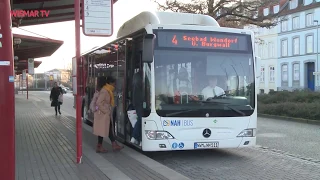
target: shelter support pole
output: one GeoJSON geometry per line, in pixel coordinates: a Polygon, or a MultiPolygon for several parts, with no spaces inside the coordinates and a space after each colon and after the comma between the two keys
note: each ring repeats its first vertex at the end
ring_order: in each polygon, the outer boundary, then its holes
{"type": "Polygon", "coordinates": [[[82,105],[81,106],[82,100],[82,96],[81,89],[82,91],[81,73],[82,65],[81,67],[80,48],[80,0],[76,0],[74,1],[75,23],[75,38],[76,54],[77,74],[76,72],[77,78],[76,76],[77,81],[77,85],[76,104],[76,132],[77,152],[77,164],[81,163],[82,157],[82,115],[81,111],[82,105]]]}
{"type": "MultiPolygon", "coordinates": [[[[21,75],[19,75],[19,89],[21,92],[21,75]]],[[[19,91],[18,90],[18,92],[19,92],[19,91]]]]}
{"type": "MultiPolygon", "coordinates": [[[[28,75],[26,72],[26,86],[27,96],[27,100],[28,98],[28,75]]],[[[27,70],[25,71],[27,72],[27,70]]]]}
{"type": "Polygon", "coordinates": [[[0,180],[15,180],[15,103],[14,86],[14,82],[9,82],[9,77],[14,75],[13,47],[12,40],[11,21],[10,10],[11,12],[10,0],[0,0],[0,64],[0,118],[0,142],[1,146],[0,151],[0,180]]]}

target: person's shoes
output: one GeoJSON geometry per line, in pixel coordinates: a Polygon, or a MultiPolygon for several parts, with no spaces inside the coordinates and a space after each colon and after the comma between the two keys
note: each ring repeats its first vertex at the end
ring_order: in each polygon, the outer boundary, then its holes
{"type": "Polygon", "coordinates": [[[116,142],[112,142],[112,147],[114,152],[115,151],[123,149],[123,146],[118,145],[116,142]]]}
{"type": "Polygon", "coordinates": [[[59,113],[61,116],[61,111],[59,109],[59,113]]]}
{"type": "Polygon", "coordinates": [[[102,144],[98,144],[96,149],[96,153],[104,153],[109,152],[107,150],[102,147],[102,144]]]}
{"type": "Polygon", "coordinates": [[[56,111],[55,116],[57,116],[57,112],[56,111]]]}
{"type": "Polygon", "coordinates": [[[132,137],[130,142],[133,144],[137,144],[139,142],[133,137],[132,137]]]}

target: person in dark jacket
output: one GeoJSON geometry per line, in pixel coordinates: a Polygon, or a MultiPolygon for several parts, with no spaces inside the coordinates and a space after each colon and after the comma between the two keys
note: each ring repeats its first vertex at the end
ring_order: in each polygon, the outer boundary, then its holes
{"type": "Polygon", "coordinates": [[[137,121],[135,125],[133,130],[131,142],[137,144],[139,143],[141,147],[142,138],[141,133],[141,125],[143,109],[143,103],[142,90],[141,92],[142,86],[142,77],[141,72],[138,72],[134,74],[133,79],[133,95],[132,100],[133,106],[136,111],[137,117],[137,121]]]}
{"type": "Polygon", "coordinates": [[[63,92],[62,88],[57,85],[57,82],[55,82],[50,94],[51,107],[55,107],[55,112],[57,117],[57,115],[58,111],[61,116],[60,105],[63,103],[59,102],[59,96],[64,93],[63,92]]]}

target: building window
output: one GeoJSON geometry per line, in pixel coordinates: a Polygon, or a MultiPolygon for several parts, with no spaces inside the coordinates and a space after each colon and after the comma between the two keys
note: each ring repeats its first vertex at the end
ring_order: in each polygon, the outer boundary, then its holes
{"type": "Polygon", "coordinates": [[[307,27],[315,25],[314,24],[314,20],[313,13],[310,13],[306,15],[306,25],[307,27]]]}
{"type": "Polygon", "coordinates": [[[274,43],[273,42],[269,42],[268,45],[269,58],[271,58],[275,57],[275,52],[274,43]]]}
{"type": "Polygon", "coordinates": [[[299,81],[300,77],[300,65],[298,63],[294,63],[296,64],[293,64],[293,80],[295,81],[299,81]]]}
{"type": "Polygon", "coordinates": [[[263,67],[261,67],[260,81],[260,82],[264,82],[265,78],[265,68],[263,67]]]}
{"type": "Polygon", "coordinates": [[[276,56],[275,45],[276,44],[272,43],[272,48],[271,49],[272,53],[272,57],[275,57],[276,56]]]}
{"type": "Polygon", "coordinates": [[[287,50],[288,52],[288,43],[287,39],[283,40],[281,42],[281,55],[283,56],[287,56],[288,54],[287,50]]]}
{"type": "Polygon", "coordinates": [[[298,4],[298,0],[291,0],[290,3],[290,9],[294,9],[297,8],[298,4]]]}
{"type": "Polygon", "coordinates": [[[271,51],[272,47],[272,43],[270,41],[268,44],[268,48],[269,56],[268,54],[269,58],[272,57],[272,49],[271,51]]]}
{"type": "Polygon", "coordinates": [[[269,69],[269,82],[274,82],[275,80],[275,69],[272,65],[269,69]]]}
{"type": "Polygon", "coordinates": [[[267,49],[268,47],[267,43],[263,45],[263,56],[264,58],[268,58],[268,53],[267,49]]]}
{"type": "Polygon", "coordinates": [[[306,53],[313,53],[313,42],[314,38],[313,40],[313,35],[309,35],[308,37],[307,35],[306,42],[307,40],[306,49],[306,53]]]}
{"type": "Polygon", "coordinates": [[[282,73],[281,71],[282,75],[282,81],[287,82],[288,80],[288,68],[287,64],[283,64],[285,65],[282,65],[281,69],[282,73]]]}
{"type": "Polygon", "coordinates": [[[276,14],[279,12],[280,6],[281,5],[277,5],[273,7],[273,11],[275,15],[276,14]]]}
{"type": "Polygon", "coordinates": [[[281,20],[281,31],[284,32],[288,30],[288,21],[287,20],[283,20],[282,22],[281,20]]]}
{"type": "Polygon", "coordinates": [[[259,56],[263,58],[263,45],[259,44],[259,51],[258,49],[259,53],[259,56]]]}
{"type": "Polygon", "coordinates": [[[293,23],[293,29],[297,29],[301,26],[299,26],[300,21],[299,23],[299,17],[297,17],[299,16],[295,17],[292,19],[293,23]]]}
{"type": "Polygon", "coordinates": [[[269,14],[269,8],[264,8],[264,12],[263,10],[264,14],[264,16],[268,16],[269,14]]]}
{"type": "MultiPolygon", "coordinates": [[[[305,5],[310,5],[313,1],[314,0],[304,0],[304,5],[307,6],[305,5]]],[[[318,0],[318,2],[319,2],[319,1],[318,0]]]]}
{"type": "Polygon", "coordinates": [[[293,55],[299,55],[300,54],[299,49],[300,51],[300,45],[299,47],[300,43],[299,45],[300,42],[298,37],[297,37],[293,39],[293,55]]]}

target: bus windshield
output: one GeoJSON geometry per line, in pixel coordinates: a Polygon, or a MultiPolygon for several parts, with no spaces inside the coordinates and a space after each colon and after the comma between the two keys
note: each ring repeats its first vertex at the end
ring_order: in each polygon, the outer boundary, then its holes
{"type": "Polygon", "coordinates": [[[241,36],[247,39],[247,43],[237,45],[238,47],[228,44],[231,40],[240,42],[241,38],[236,38],[228,35],[228,39],[202,33],[192,32],[184,36],[174,32],[165,32],[159,31],[157,35],[157,42],[154,53],[155,75],[155,81],[156,111],[160,117],[226,117],[249,116],[253,113],[255,106],[255,81],[251,40],[249,35],[241,36]],[[204,43],[212,43],[207,39],[215,37],[220,38],[222,43],[213,44],[211,48],[204,43]],[[190,38],[192,39],[188,42],[182,42],[180,46],[178,42],[190,38]],[[206,38],[206,42],[199,40],[206,38]],[[199,47],[191,45],[197,43],[199,47]],[[163,42],[169,40],[170,42],[163,42]]]}

